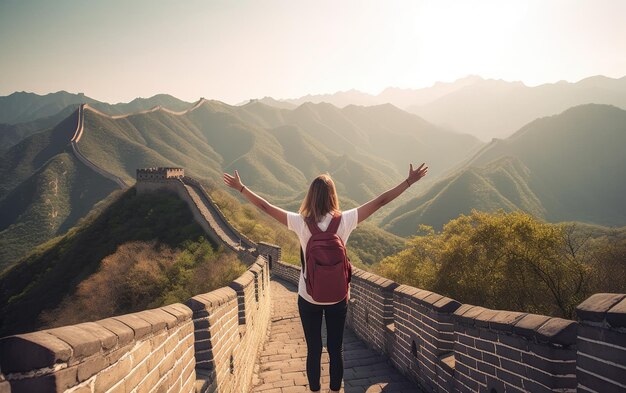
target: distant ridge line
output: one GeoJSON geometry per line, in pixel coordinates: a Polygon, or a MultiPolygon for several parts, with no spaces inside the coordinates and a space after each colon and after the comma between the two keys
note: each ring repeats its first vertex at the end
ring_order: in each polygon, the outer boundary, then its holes
{"type": "Polygon", "coordinates": [[[81,104],[77,111],[78,118],[76,130],[70,141],[74,155],[84,164],[97,173],[113,181],[122,189],[130,188],[128,183],[118,176],[100,167],[87,158],[79,149],[78,143],[82,137],[84,130],[84,113],[85,109],[89,110],[101,116],[112,119],[117,119],[126,118],[133,115],[148,113],[159,111],[163,111],[170,114],[178,116],[188,113],[200,107],[203,103],[207,101],[205,98],[200,98],[194,105],[187,109],[182,111],[174,111],[166,108],[161,105],[158,105],[150,109],[121,115],[110,115],[102,112],[86,103],[81,104]]]}
{"type": "Polygon", "coordinates": [[[193,106],[185,110],[181,111],[174,111],[164,107],[162,105],[158,105],[146,110],[134,112],[129,113],[120,115],[110,115],[103,112],[97,109],[86,103],[81,105],[85,109],[87,109],[101,116],[113,119],[117,119],[126,118],[130,116],[149,113],[159,111],[163,111],[173,115],[183,115],[192,111],[196,109],[201,106],[204,102],[208,101],[204,98],[200,98],[193,106]]]}

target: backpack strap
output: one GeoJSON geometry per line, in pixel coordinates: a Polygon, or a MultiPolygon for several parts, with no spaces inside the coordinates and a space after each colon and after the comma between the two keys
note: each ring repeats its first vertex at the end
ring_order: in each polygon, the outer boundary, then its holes
{"type": "Polygon", "coordinates": [[[316,223],[314,223],[312,219],[307,218],[304,220],[308,227],[312,236],[313,235],[323,232],[321,230],[316,223]]]}
{"type": "MultiPolygon", "coordinates": [[[[341,219],[341,212],[335,214],[331,220],[327,229],[325,232],[328,233],[336,233],[338,229],[341,219]]],[[[313,220],[307,218],[305,221],[312,235],[318,234],[323,232],[316,223],[313,222],[313,220]]]]}
{"type": "Polygon", "coordinates": [[[341,219],[341,212],[337,212],[333,217],[330,223],[326,232],[331,233],[336,233],[338,229],[341,219]]]}

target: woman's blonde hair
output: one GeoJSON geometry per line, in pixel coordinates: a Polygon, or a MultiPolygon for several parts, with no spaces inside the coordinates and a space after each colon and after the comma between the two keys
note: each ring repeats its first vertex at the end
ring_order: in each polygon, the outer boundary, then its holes
{"type": "Polygon", "coordinates": [[[306,196],[301,205],[299,212],[306,219],[311,219],[315,223],[320,222],[323,217],[329,212],[335,213],[339,211],[339,203],[334,182],[328,174],[322,174],[314,179],[310,186],[306,196]]]}

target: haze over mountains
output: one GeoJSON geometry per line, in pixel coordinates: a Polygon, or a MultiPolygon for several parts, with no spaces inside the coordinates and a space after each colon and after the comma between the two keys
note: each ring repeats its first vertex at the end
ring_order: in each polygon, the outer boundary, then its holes
{"type": "Polygon", "coordinates": [[[343,209],[358,205],[403,180],[409,162],[428,162],[430,169],[428,178],[380,213],[373,223],[392,233],[403,236],[415,235],[419,223],[441,228],[449,219],[472,210],[521,209],[549,221],[575,220],[604,225],[626,225],[626,216],[621,201],[626,192],[626,163],[622,149],[626,141],[626,78],[591,77],[573,84],[563,82],[530,88],[521,84],[467,77],[452,83],[439,83],[431,88],[415,90],[388,89],[376,97],[355,92],[326,96],[307,96],[307,100],[335,100],[341,107],[323,102],[282,102],[268,97],[235,107],[218,101],[200,100],[195,106],[165,94],[113,106],[82,95],[62,92],[41,96],[29,93],[15,93],[0,100],[0,152],[0,270],[18,260],[36,245],[63,233],[119,186],[106,177],[91,170],[78,159],[70,143],[79,122],[78,103],[89,103],[84,112],[84,132],[77,146],[84,157],[103,170],[133,185],[136,168],[158,166],[182,166],[190,176],[220,187],[221,172],[239,170],[245,183],[284,208],[296,210],[312,177],[327,171],[335,178],[343,209]],[[457,133],[399,108],[413,105],[434,115],[438,111],[472,132],[457,133]],[[485,144],[475,136],[487,131],[511,129],[533,115],[505,139],[497,139],[485,144]],[[558,111],[551,117],[533,114],[547,111],[558,111]],[[395,101],[397,105],[375,103],[381,99],[395,101]]]}
{"type": "MultiPolygon", "coordinates": [[[[376,96],[354,90],[322,95],[309,95],[294,99],[288,99],[279,101],[298,105],[305,102],[326,102],[341,107],[353,104],[366,106],[390,103],[409,112],[414,113],[434,124],[456,131],[470,134],[484,141],[489,141],[493,138],[504,138],[509,136],[527,123],[537,118],[557,114],[573,106],[590,103],[614,105],[626,110],[626,76],[618,79],[601,76],[594,76],[572,83],[563,81],[532,87],[527,86],[521,82],[509,82],[501,80],[485,79],[478,76],[469,76],[450,83],[438,82],[431,87],[419,89],[408,89],[388,88],[376,96]]],[[[265,98],[263,102],[272,105],[272,100],[265,98]]]]}

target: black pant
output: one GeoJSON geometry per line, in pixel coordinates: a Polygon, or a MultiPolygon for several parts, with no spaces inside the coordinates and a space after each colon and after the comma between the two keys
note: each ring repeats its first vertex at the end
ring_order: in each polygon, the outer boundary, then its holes
{"type": "Polygon", "coordinates": [[[307,345],[307,358],[306,367],[309,386],[312,391],[316,391],[320,390],[320,383],[322,343],[321,327],[322,319],[322,315],[325,314],[327,334],[327,348],[330,360],[330,390],[339,390],[343,377],[343,335],[345,322],[347,311],[347,302],[345,299],[338,303],[330,305],[319,305],[313,304],[298,296],[298,307],[307,345]]]}

